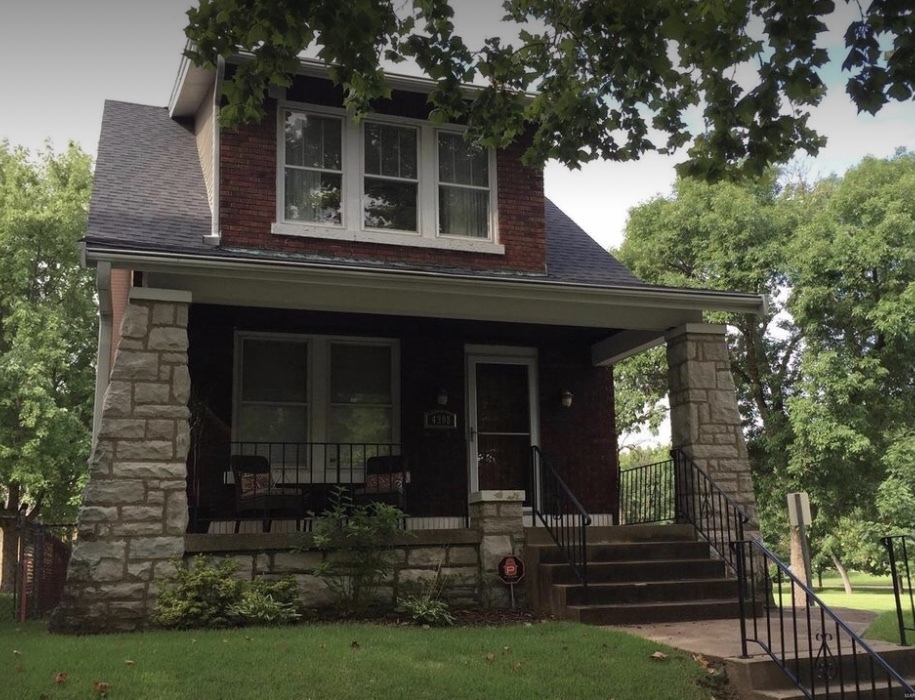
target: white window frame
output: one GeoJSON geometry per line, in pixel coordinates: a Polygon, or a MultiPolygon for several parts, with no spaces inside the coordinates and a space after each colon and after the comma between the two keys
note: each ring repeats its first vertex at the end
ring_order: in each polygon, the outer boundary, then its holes
{"type": "Polygon", "coordinates": [[[485,238],[440,234],[438,206],[438,152],[437,135],[439,131],[463,133],[464,129],[456,125],[434,125],[424,120],[376,114],[365,121],[415,127],[418,132],[417,156],[419,176],[417,218],[418,232],[365,227],[363,223],[364,171],[364,131],[361,124],[347,118],[345,110],[297,102],[281,101],[278,106],[277,131],[276,220],[272,227],[273,234],[452,250],[504,255],[506,249],[498,240],[498,215],[497,164],[495,150],[488,147],[489,211],[489,236],[485,238]],[[343,163],[341,224],[306,222],[285,219],[285,123],[287,112],[343,118],[342,153],[343,163]]]}
{"type": "Polygon", "coordinates": [[[398,339],[376,337],[300,334],[250,331],[237,330],[235,334],[234,347],[232,433],[232,441],[251,440],[248,436],[240,437],[238,424],[241,402],[244,341],[250,339],[265,341],[299,342],[307,347],[307,387],[306,404],[308,408],[308,422],[305,433],[307,443],[320,443],[328,441],[329,423],[331,403],[330,398],[330,348],[333,343],[382,346],[389,347],[391,356],[391,444],[400,444],[400,348],[398,339]]]}

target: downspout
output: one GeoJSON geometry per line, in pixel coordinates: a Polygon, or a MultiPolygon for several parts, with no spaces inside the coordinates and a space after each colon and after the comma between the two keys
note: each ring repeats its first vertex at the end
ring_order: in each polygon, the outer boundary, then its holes
{"type": "Polygon", "coordinates": [[[213,124],[212,141],[213,163],[213,187],[214,191],[211,211],[212,217],[211,232],[203,238],[204,245],[217,246],[221,243],[220,218],[220,196],[221,192],[220,171],[220,112],[225,66],[225,59],[220,55],[217,60],[215,86],[213,96],[213,124]]]}
{"type": "Polygon", "coordinates": [[[111,264],[107,262],[98,262],[96,268],[96,279],[99,307],[99,330],[97,355],[95,392],[93,414],[92,439],[92,447],[94,451],[100,428],[105,394],[110,380],[113,313],[111,282],[111,264]]]}

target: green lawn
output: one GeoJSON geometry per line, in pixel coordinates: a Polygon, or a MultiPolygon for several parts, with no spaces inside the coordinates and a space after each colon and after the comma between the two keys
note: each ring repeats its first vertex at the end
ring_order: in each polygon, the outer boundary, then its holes
{"type": "Polygon", "coordinates": [[[588,698],[698,700],[712,697],[714,680],[689,655],[624,633],[566,623],[543,623],[515,627],[428,629],[352,624],[67,637],[46,634],[43,623],[14,624],[7,616],[0,620],[0,696],[12,699],[98,698],[93,686],[99,682],[107,684],[106,698],[135,700],[236,699],[357,700],[414,698],[485,699],[588,698]],[[661,649],[668,659],[653,660],[650,655],[661,649]]]}

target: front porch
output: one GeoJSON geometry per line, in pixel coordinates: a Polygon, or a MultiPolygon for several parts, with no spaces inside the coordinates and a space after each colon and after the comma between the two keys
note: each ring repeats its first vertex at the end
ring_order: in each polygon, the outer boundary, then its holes
{"type": "MultiPolygon", "coordinates": [[[[501,556],[523,552],[526,493],[535,504],[542,474],[531,468],[531,450],[546,455],[583,508],[618,524],[618,482],[611,368],[605,366],[626,344],[600,344],[607,329],[193,304],[189,293],[139,288],[132,290],[104,399],[99,406],[99,429],[66,592],[54,628],[79,632],[143,628],[161,582],[170,578],[173,560],[203,551],[250,558],[251,576],[280,570],[285,557],[271,546],[285,546],[297,519],[276,517],[267,529],[262,513],[250,512],[235,535],[238,514],[231,466],[233,453],[265,456],[273,486],[320,493],[337,484],[365,490],[368,461],[374,457],[402,457],[411,476],[405,485],[407,528],[419,531],[426,554],[414,555],[412,545],[404,549],[404,565],[445,545],[445,563],[474,560],[483,605],[508,605],[504,588],[485,589],[501,556]],[[488,501],[486,494],[508,494],[504,502],[488,501]],[[448,413],[439,420],[426,420],[437,412],[448,413]]],[[[684,449],[740,501],[753,501],[722,329],[688,326],[668,334],[674,437],[684,449]]]]}

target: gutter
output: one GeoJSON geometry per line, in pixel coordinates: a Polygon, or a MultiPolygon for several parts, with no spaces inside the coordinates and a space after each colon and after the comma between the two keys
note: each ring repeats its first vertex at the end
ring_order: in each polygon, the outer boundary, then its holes
{"type": "Polygon", "coordinates": [[[212,142],[213,164],[213,179],[214,193],[211,214],[211,233],[203,237],[203,243],[208,246],[215,247],[221,243],[220,216],[220,131],[220,115],[222,91],[225,69],[225,60],[220,56],[217,61],[215,84],[213,100],[213,125],[212,142]]]}
{"type": "Polygon", "coordinates": [[[111,264],[107,262],[99,262],[96,271],[96,281],[99,305],[99,325],[97,349],[96,377],[93,412],[92,439],[92,449],[95,449],[102,418],[102,413],[105,395],[109,382],[111,359],[112,327],[113,323],[113,311],[111,289],[111,264]]]}
{"type": "Polygon", "coordinates": [[[225,256],[211,258],[175,253],[138,254],[128,249],[107,249],[98,254],[87,253],[87,259],[101,263],[106,262],[127,267],[141,267],[149,271],[215,276],[237,276],[241,273],[250,273],[244,276],[271,281],[304,281],[301,272],[306,269],[312,273],[311,281],[319,281],[323,278],[330,284],[344,282],[348,285],[373,286],[392,289],[405,285],[413,285],[418,278],[433,286],[467,288],[479,295],[481,287],[488,287],[502,297],[529,296],[532,291],[588,297],[611,297],[645,307],[658,306],[688,310],[710,310],[759,315],[767,314],[768,304],[764,295],[719,291],[558,282],[550,280],[531,280],[505,279],[480,275],[443,275],[430,272],[406,270],[382,270],[357,266],[342,268],[338,265],[281,261],[257,262],[225,256]]]}

